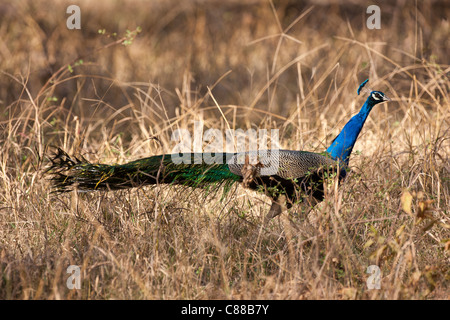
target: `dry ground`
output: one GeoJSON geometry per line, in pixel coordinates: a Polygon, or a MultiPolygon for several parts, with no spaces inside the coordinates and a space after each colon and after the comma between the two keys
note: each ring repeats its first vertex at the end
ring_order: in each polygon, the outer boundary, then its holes
{"type": "Polygon", "coordinates": [[[311,2],[251,0],[243,1],[138,1],[80,1],[82,30],[67,30],[66,25],[68,1],[1,1],[0,7],[0,299],[364,299],[449,299],[450,261],[450,125],[449,89],[450,9],[448,1],[410,1],[381,4],[381,30],[366,29],[366,7],[353,0],[340,5],[330,1],[311,2]],[[227,198],[205,197],[202,191],[183,192],[175,188],[142,188],[119,192],[53,194],[44,169],[55,145],[95,162],[120,163],[151,155],[170,152],[174,145],[170,138],[174,128],[192,128],[194,120],[203,120],[206,128],[279,128],[282,148],[322,152],[365,99],[356,95],[357,84],[368,77],[370,87],[385,92],[393,101],[373,109],[350,158],[352,173],[338,190],[332,184],[326,199],[305,218],[296,207],[264,226],[263,217],[269,208],[269,200],[260,194],[238,187],[227,198]],[[68,265],[81,266],[81,290],[69,290],[66,286],[68,265]],[[368,265],[378,265],[381,270],[381,290],[367,290],[368,265]]]}

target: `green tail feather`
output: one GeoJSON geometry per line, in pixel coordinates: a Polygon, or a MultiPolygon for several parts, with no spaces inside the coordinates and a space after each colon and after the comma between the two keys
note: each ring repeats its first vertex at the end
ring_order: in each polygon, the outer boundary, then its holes
{"type": "Polygon", "coordinates": [[[224,164],[207,164],[203,161],[197,164],[193,162],[198,159],[199,154],[191,154],[191,164],[177,164],[173,162],[171,155],[160,155],[142,159],[120,165],[93,164],[84,159],[72,158],[59,148],[57,153],[51,160],[52,164],[47,171],[51,173],[56,192],[66,192],[76,188],[80,190],[112,190],[123,189],[145,185],[166,184],[175,184],[204,189],[208,191],[214,191],[223,185],[224,193],[228,191],[235,182],[240,181],[241,177],[230,172],[226,160],[227,154],[223,154],[224,164]]]}

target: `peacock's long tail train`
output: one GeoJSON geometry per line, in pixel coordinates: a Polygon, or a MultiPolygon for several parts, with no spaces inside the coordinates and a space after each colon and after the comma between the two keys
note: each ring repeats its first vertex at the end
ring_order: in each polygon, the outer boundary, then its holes
{"type": "Polygon", "coordinates": [[[235,182],[240,181],[241,177],[231,172],[226,162],[227,154],[219,154],[225,160],[221,163],[206,164],[198,154],[188,154],[191,160],[186,163],[172,160],[172,155],[159,155],[141,159],[120,165],[94,164],[83,158],[71,157],[65,152],[58,148],[57,152],[50,160],[52,165],[46,170],[52,174],[52,181],[57,192],[66,192],[76,188],[80,191],[99,190],[112,190],[125,189],[145,185],[168,184],[175,184],[208,189],[222,185],[229,187],[235,182]]]}

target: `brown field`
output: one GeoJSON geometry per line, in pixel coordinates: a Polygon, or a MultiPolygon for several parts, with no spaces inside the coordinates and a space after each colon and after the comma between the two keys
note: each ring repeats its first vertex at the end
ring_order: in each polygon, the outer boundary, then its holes
{"type": "Polygon", "coordinates": [[[366,7],[359,2],[266,0],[194,1],[163,0],[77,1],[81,9],[81,30],[66,29],[67,7],[72,1],[10,0],[0,2],[0,299],[450,299],[450,84],[450,2],[443,1],[403,1],[381,4],[381,30],[366,28],[366,7]],[[382,91],[393,100],[374,107],[355,146],[350,162],[352,172],[340,187],[331,186],[325,200],[305,217],[294,207],[266,225],[262,222],[271,204],[267,196],[238,186],[225,199],[196,190],[163,187],[143,187],[125,191],[55,194],[44,170],[56,146],[94,162],[121,163],[171,151],[175,144],[170,135],[177,127],[192,130],[194,120],[203,120],[206,128],[279,129],[282,149],[323,151],[366,99],[356,94],[358,84],[370,77],[369,87],[382,91]],[[81,290],[71,290],[66,287],[68,265],[81,267],[81,290]],[[381,268],[381,290],[369,290],[366,284],[370,264],[381,268]]]}

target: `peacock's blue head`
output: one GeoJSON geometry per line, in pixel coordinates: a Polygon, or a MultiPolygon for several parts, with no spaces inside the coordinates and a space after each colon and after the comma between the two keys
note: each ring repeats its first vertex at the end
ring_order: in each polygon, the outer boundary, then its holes
{"type": "Polygon", "coordinates": [[[380,103],[391,100],[382,92],[378,91],[373,91],[365,87],[369,80],[370,79],[366,79],[363,83],[361,83],[357,90],[358,95],[359,95],[361,91],[368,92],[369,92],[369,97],[367,98],[366,105],[372,107],[377,104],[380,103]]]}
{"type": "Polygon", "coordinates": [[[371,105],[375,105],[379,103],[380,103],[391,100],[382,92],[378,91],[371,91],[369,96],[368,99],[371,105]]]}

